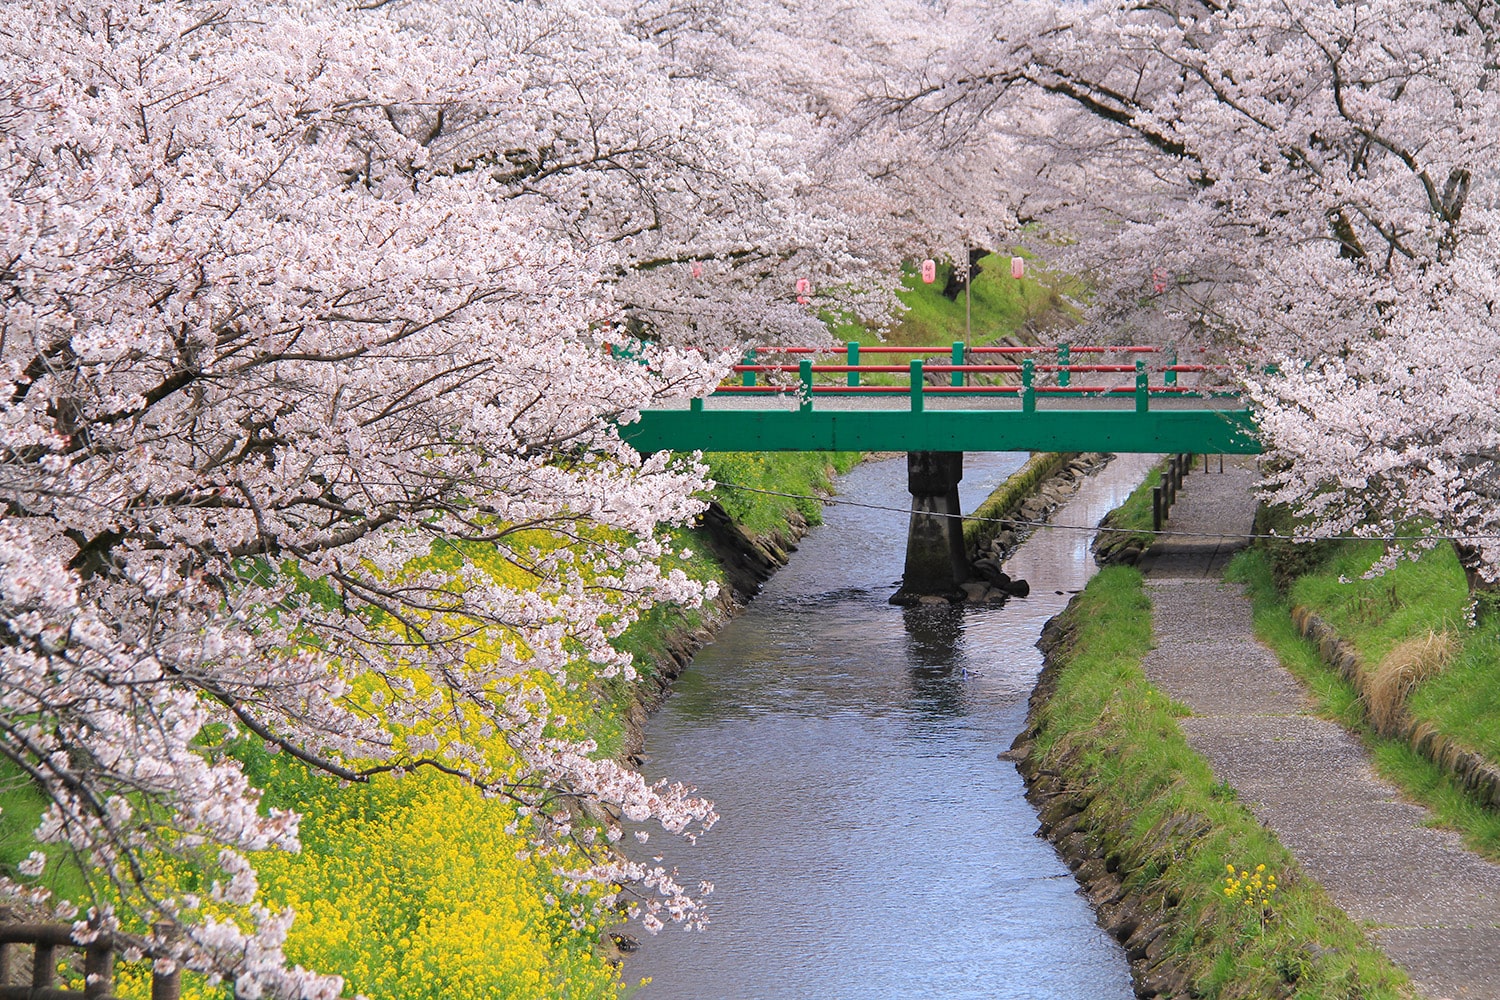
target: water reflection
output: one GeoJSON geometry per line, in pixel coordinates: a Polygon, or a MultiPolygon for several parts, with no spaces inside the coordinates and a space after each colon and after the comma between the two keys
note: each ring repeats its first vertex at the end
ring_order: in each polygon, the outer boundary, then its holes
{"type": "Polygon", "coordinates": [[[906,637],[906,651],[913,667],[951,668],[957,660],[961,641],[964,610],[963,606],[947,605],[928,605],[903,609],[903,621],[906,637]]]}
{"type": "MultiPolygon", "coordinates": [[[[893,606],[885,603],[901,570],[905,513],[832,506],[824,522],[753,605],[698,656],[647,730],[648,777],[684,780],[714,798],[724,819],[694,848],[655,834],[649,844],[690,883],[706,877],[717,884],[710,928],[701,934],[664,931],[627,960],[626,982],[652,977],[640,999],[896,1000],[916,996],[938,1000],[1126,1000],[1132,993],[1123,957],[1099,929],[1049,845],[1032,836],[1037,824],[1013,765],[996,758],[1019,730],[1040,657],[1034,646],[1042,624],[1067,601],[1051,591],[1076,589],[1091,571],[1072,536],[1043,533],[1017,551],[1011,572],[1034,582],[1033,596],[993,607],[893,606]]],[[[905,462],[861,465],[845,481],[844,494],[877,504],[905,505],[905,462]]],[[[1127,464],[1108,471],[1058,518],[1094,522],[1140,478],[1127,464]]],[[[1027,456],[971,456],[963,485],[968,510],[1027,456]]]]}
{"type": "Polygon", "coordinates": [[[912,708],[926,715],[957,717],[965,714],[965,685],[969,671],[961,656],[964,608],[952,605],[921,605],[904,608],[902,616],[905,635],[905,657],[912,688],[912,708]]]}

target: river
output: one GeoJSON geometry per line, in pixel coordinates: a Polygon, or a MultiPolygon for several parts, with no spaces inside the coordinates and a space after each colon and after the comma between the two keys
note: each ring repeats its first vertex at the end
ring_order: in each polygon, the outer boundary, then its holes
{"type": "MultiPolygon", "coordinates": [[[[1019,732],[1041,659],[1035,645],[1041,629],[1094,572],[1087,532],[1041,529],[1012,556],[1005,569],[1031,583],[1031,596],[998,607],[926,606],[903,609],[887,604],[902,571],[907,513],[835,504],[757,599],[696,656],[646,730],[646,774],[686,781],[714,800],[723,819],[693,846],[658,833],[638,852],[676,867],[684,884],[712,880],[711,924],[699,933],[668,927],[628,957],[623,974],[628,984],[650,977],[638,1000],[1129,1000],[1133,993],[1123,952],[1101,929],[1050,845],[1034,836],[1037,823],[1013,764],[997,758],[1019,732]]],[[[1052,518],[1059,525],[1094,524],[1140,482],[1151,459],[1122,454],[1052,518]]],[[[840,497],[878,505],[907,506],[904,458],[862,464],[840,481],[840,497]]],[[[968,511],[1025,461],[1026,454],[968,454],[961,494],[968,511]]]]}

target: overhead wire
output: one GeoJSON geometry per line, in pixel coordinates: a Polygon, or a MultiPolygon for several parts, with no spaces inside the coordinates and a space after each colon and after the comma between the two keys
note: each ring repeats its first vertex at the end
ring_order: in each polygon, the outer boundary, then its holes
{"type": "MultiPolygon", "coordinates": [[[[1189,538],[1240,538],[1250,540],[1266,539],[1299,542],[1338,541],[1385,541],[1475,542],[1500,539],[1500,533],[1480,534],[1361,535],[1343,534],[1331,535],[1225,531],[1220,532],[1183,531],[1165,528],[1156,529],[1060,524],[1052,522],[1014,517],[983,517],[934,511],[921,511],[925,516],[1047,529],[1189,538]]],[[[823,496],[780,491],[715,480],[716,486],[742,491],[794,499],[815,501],[830,506],[844,506],[901,513],[917,513],[909,508],[864,502],[835,496],[823,496]]]]}

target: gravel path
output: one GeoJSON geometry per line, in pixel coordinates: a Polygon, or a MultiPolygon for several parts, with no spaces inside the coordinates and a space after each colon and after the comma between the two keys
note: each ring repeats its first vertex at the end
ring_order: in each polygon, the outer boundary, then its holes
{"type": "Polygon", "coordinates": [[[1226,459],[1223,473],[1197,470],[1188,476],[1166,527],[1208,537],[1164,540],[1142,562],[1153,607],[1157,648],[1143,662],[1147,675],[1159,689],[1189,706],[1193,715],[1180,721],[1188,740],[1216,772],[1299,859],[1303,867],[1351,917],[1371,928],[1374,939],[1410,974],[1428,1000],[1500,1000],[1500,867],[1464,849],[1457,834],[1424,827],[1430,815],[1376,775],[1361,744],[1336,724],[1314,717],[1300,685],[1254,637],[1249,602],[1239,586],[1221,582],[1222,567],[1243,541],[1213,534],[1225,530],[1250,530],[1254,514],[1252,463],[1226,459]]]}

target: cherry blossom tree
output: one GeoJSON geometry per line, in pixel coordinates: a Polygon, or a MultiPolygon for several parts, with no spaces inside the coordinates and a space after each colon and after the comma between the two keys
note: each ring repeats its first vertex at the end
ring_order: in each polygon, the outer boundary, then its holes
{"type": "MultiPolygon", "coordinates": [[[[334,4],[180,0],[124,7],[40,0],[9,4],[0,18],[0,492],[0,755],[51,803],[36,834],[41,845],[0,893],[42,903],[38,879],[52,856],[88,875],[90,899],[58,904],[86,932],[156,924],[156,953],[234,981],[240,995],[335,996],[338,979],[288,967],[280,947],[291,916],[261,905],[249,853],[297,847],[297,816],[266,811],[226,745],[250,737],[342,782],[424,766],[518,800],[547,840],[575,836],[569,801],[602,801],[627,818],[690,834],[713,823],[711,806],[678,786],[647,787],[637,775],[557,737],[544,700],[524,679],[538,670],[571,684],[579,662],[607,676],[632,670],[612,641],[651,601],[700,602],[705,589],[662,567],[664,527],[697,513],[704,470],[693,462],[641,457],[620,443],[613,424],[664,398],[706,393],[746,338],[827,339],[822,323],[791,294],[797,276],[815,275],[819,307],[876,315],[889,307],[897,244],[850,211],[857,198],[828,198],[815,116],[703,70],[725,27],[680,19],[692,8],[607,1],[334,4]],[[207,873],[191,894],[160,872],[178,862],[207,873]]],[[[654,914],[692,920],[696,904],[665,875],[592,850],[578,881],[647,886],[654,914]]]]}
{"type": "Polygon", "coordinates": [[[1096,281],[1092,318],[1100,331],[1129,330],[1276,372],[1246,380],[1256,399],[1273,469],[1269,497],[1294,503],[1319,530],[1389,535],[1416,530],[1452,538],[1475,586],[1500,577],[1500,421],[1496,418],[1497,358],[1494,148],[1500,125],[1495,85],[1497,22],[1492,6],[1467,2],[1215,0],[1085,3],[1021,2],[984,6],[977,30],[939,44],[913,71],[870,92],[862,108],[866,127],[925,133],[933,144],[978,151],[998,133],[1014,138],[1020,154],[1010,163],[1020,217],[1037,219],[1060,238],[1055,257],[1096,281]]]}

